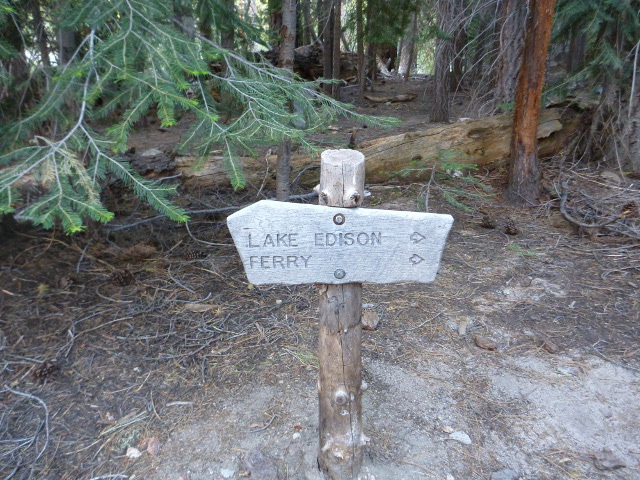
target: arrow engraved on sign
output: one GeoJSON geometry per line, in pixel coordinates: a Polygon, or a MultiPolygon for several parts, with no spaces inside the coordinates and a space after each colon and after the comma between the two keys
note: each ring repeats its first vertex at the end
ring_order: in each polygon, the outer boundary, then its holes
{"type": "Polygon", "coordinates": [[[416,254],[414,254],[408,259],[413,263],[411,264],[416,265],[424,261],[424,258],[416,254]]]}
{"type": "Polygon", "coordinates": [[[425,239],[426,237],[421,234],[417,232],[414,232],[410,237],[414,244],[416,244],[425,239]]]}

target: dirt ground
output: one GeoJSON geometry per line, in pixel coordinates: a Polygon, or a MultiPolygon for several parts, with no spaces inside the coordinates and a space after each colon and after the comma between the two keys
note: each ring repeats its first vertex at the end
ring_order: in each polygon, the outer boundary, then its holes
{"type": "MultiPolygon", "coordinates": [[[[318,446],[317,363],[317,288],[311,285],[258,287],[248,284],[225,223],[227,211],[195,215],[186,227],[161,219],[142,221],[155,215],[114,185],[106,199],[121,216],[109,226],[91,225],[86,233],[74,236],[4,223],[0,231],[0,472],[5,479],[146,479],[150,480],[287,479],[321,479],[316,462],[318,446]]],[[[361,480],[439,479],[454,480],[640,479],[640,243],[606,231],[581,234],[560,215],[556,198],[528,211],[508,209],[501,201],[504,171],[473,171],[473,183],[453,174],[438,176],[431,185],[370,185],[365,207],[400,210],[428,210],[453,215],[455,222],[434,284],[364,285],[363,308],[368,319],[380,319],[376,330],[363,333],[364,380],[363,419],[367,444],[361,480]]],[[[397,116],[406,121],[397,131],[428,127],[428,100],[422,96],[428,84],[416,81],[406,85],[387,82],[376,93],[415,92],[421,96],[410,104],[373,105],[347,89],[344,95],[363,112],[397,116]]],[[[186,209],[226,209],[256,201],[256,191],[237,192],[185,188],[181,202],[186,209]]],[[[134,138],[135,148],[173,148],[177,135],[150,127],[134,138]]],[[[328,146],[347,146],[349,121],[344,119],[318,141],[328,146]]],[[[586,182],[602,178],[598,172],[580,164],[569,169],[575,179],[586,182]]],[[[546,179],[568,174],[551,161],[543,164],[546,179]]],[[[385,134],[372,128],[358,131],[361,139],[385,134]]],[[[637,199],[638,189],[629,179],[623,190],[637,199]]],[[[455,103],[456,115],[464,115],[463,104],[455,103]]]]}

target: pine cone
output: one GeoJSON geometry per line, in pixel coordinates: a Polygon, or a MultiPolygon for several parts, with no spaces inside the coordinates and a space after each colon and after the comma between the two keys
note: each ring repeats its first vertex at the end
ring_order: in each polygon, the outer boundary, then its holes
{"type": "Polygon", "coordinates": [[[128,269],[119,270],[115,271],[111,274],[109,278],[110,282],[124,287],[132,284],[135,280],[134,276],[128,269]]]}
{"type": "Polygon", "coordinates": [[[203,250],[197,250],[193,249],[188,251],[185,254],[185,258],[188,260],[195,260],[202,259],[207,257],[209,253],[207,251],[203,250]]]}
{"type": "Polygon", "coordinates": [[[497,223],[495,219],[488,214],[484,214],[480,223],[481,227],[488,229],[494,229],[497,227],[497,223]]]}
{"type": "Polygon", "coordinates": [[[56,280],[56,285],[58,289],[63,290],[67,290],[70,286],[74,284],[74,280],[71,276],[61,275],[63,276],[59,276],[56,280]]]}
{"type": "Polygon", "coordinates": [[[640,210],[638,206],[635,202],[632,201],[624,205],[621,212],[621,217],[624,218],[635,218],[639,216],[640,216],[640,210]]]}
{"type": "Polygon", "coordinates": [[[509,235],[517,235],[519,234],[519,230],[517,229],[513,220],[509,219],[506,224],[504,228],[504,232],[509,235]]]}
{"type": "Polygon", "coordinates": [[[57,365],[49,360],[47,360],[34,369],[31,373],[31,377],[34,382],[38,382],[42,383],[59,369],[57,365]]]}

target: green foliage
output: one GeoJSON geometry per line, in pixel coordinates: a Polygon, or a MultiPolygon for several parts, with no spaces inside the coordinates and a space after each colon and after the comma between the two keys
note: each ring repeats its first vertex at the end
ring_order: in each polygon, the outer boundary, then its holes
{"type": "Polygon", "coordinates": [[[633,72],[633,59],[630,55],[638,40],[638,33],[640,29],[640,9],[637,1],[603,0],[558,0],[556,10],[554,40],[558,41],[569,38],[577,32],[585,35],[587,63],[585,67],[589,77],[600,82],[613,77],[617,80],[624,79],[630,79],[633,72]]]}
{"type": "Polygon", "coordinates": [[[430,179],[419,198],[419,203],[428,206],[429,195],[432,189],[438,191],[442,199],[454,207],[467,213],[472,213],[475,209],[472,204],[486,200],[494,196],[493,189],[471,173],[477,171],[477,164],[460,163],[467,155],[462,151],[455,149],[443,149],[438,152],[435,163],[428,165],[422,161],[412,161],[410,165],[400,173],[405,177],[412,171],[431,171],[430,179]]]}
{"type": "Polygon", "coordinates": [[[526,257],[533,258],[537,256],[535,252],[531,250],[514,243],[511,243],[507,245],[508,249],[517,256],[520,257],[526,257]]]}
{"type": "MultiPolygon", "coordinates": [[[[55,28],[73,29],[79,41],[71,62],[48,70],[48,87],[37,100],[21,107],[23,112],[17,119],[0,110],[0,213],[17,212],[48,229],[59,219],[66,232],[72,233],[82,230],[84,217],[106,223],[114,216],[102,206],[100,199],[101,186],[107,172],[119,178],[138,196],[160,212],[178,222],[187,220],[186,212],[170,202],[177,186],[154,183],[139,176],[120,155],[125,151],[132,130],[140,119],[153,112],[167,129],[172,126],[187,111],[196,118],[180,148],[195,152],[204,159],[214,147],[225,146],[223,160],[234,188],[242,188],[245,182],[239,155],[253,152],[256,146],[290,140],[309,150],[314,147],[307,139],[308,134],[325,128],[337,115],[350,114],[348,106],[319,94],[316,83],[301,81],[267,63],[251,61],[222,47],[214,40],[190,30],[180,21],[192,14],[190,2],[158,2],[154,0],[88,0],[79,2],[68,0],[53,12],[59,20],[55,28]],[[27,180],[38,181],[47,193],[26,205],[17,194],[17,186],[27,180]],[[238,106],[237,113],[225,122],[219,121],[221,108],[231,103],[238,106]],[[115,119],[114,123],[101,134],[95,126],[115,119]],[[210,62],[223,65],[224,74],[210,68],[210,62]],[[295,113],[291,112],[290,103],[295,102],[295,113]]],[[[200,14],[215,5],[210,17],[198,19],[219,28],[223,21],[235,28],[245,25],[215,0],[202,0],[195,3],[200,14]]],[[[26,88],[3,74],[0,81],[15,89],[26,88]]],[[[377,121],[369,117],[359,117],[362,122],[390,124],[390,120],[377,121]]],[[[1,8],[0,14],[15,15],[5,8],[1,8]]],[[[0,0],[1,7],[7,7],[7,0],[0,0]]]]}

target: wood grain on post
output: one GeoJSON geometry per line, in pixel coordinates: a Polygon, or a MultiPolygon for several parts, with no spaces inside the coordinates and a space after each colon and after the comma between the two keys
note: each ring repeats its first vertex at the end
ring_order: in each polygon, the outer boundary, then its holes
{"type": "MultiPolygon", "coordinates": [[[[333,480],[347,480],[356,479],[362,463],[364,438],[361,417],[362,404],[361,321],[362,283],[352,283],[339,285],[322,284],[319,305],[320,318],[319,327],[319,433],[320,447],[318,461],[320,468],[333,480]]],[[[364,194],[365,158],[360,152],[349,150],[328,150],[321,154],[320,204],[335,207],[356,207],[361,204],[364,194]]],[[[335,276],[344,276],[347,272],[337,268],[335,276]]],[[[349,221],[348,213],[343,220],[346,225],[349,221]]]]}

